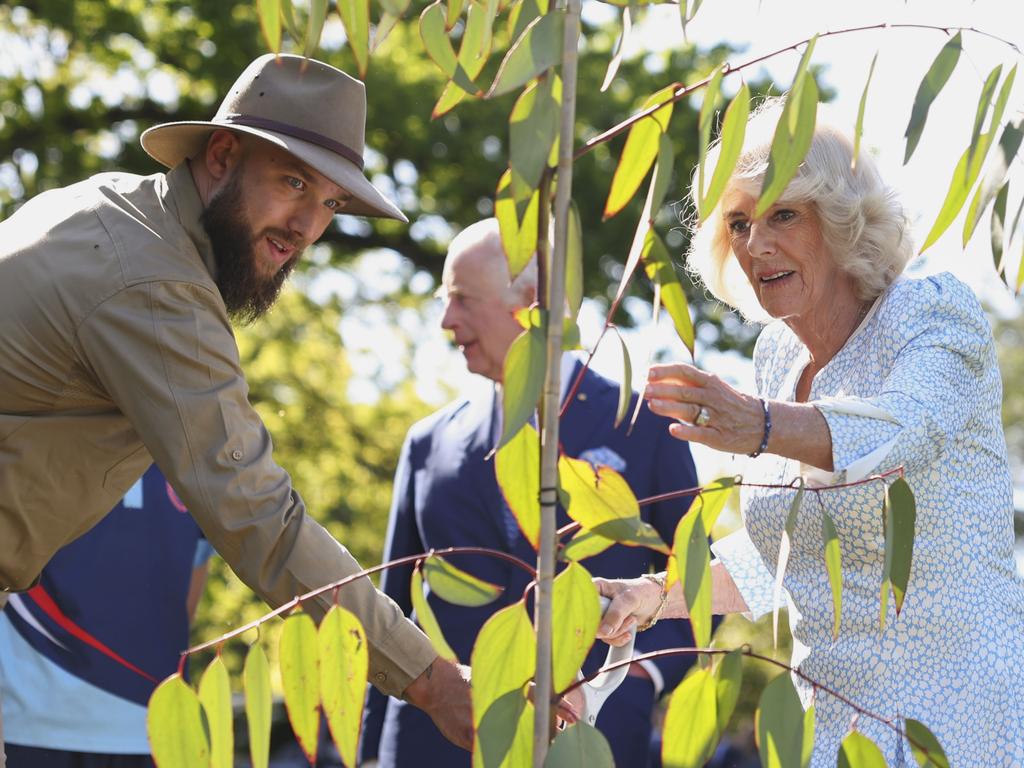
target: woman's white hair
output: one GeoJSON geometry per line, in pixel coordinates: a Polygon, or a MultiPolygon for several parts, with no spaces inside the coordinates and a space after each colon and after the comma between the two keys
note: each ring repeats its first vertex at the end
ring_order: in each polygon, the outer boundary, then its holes
{"type": "MultiPolygon", "coordinates": [[[[852,278],[859,299],[875,299],[901,274],[913,254],[907,218],[895,192],[883,182],[874,162],[862,149],[853,168],[853,145],[847,135],[831,125],[818,123],[807,155],[778,202],[811,204],[819,218],[822,236],[836,265],[852,278]]],[[[693,216],[691,240],[687,255],[687,269],[717,298],[741,312],[748,320],[765,321],[769,319],[760,305],[731,248],[729,233],[720,207],[724,194],[701,226],[693,216]]],[[[784,103],[781,98],[766,99],[749,117],[742,150],[727,188],[738,186],[755,197],[760,191],[767,168],[772,139],[784,103]]],[[[721,150],[717,140],[708,151],[705,169],[715,168],[721,150]]],[[[692,180],[691,195],[696,210],[698,184],[696,169],[692,180]]]]}

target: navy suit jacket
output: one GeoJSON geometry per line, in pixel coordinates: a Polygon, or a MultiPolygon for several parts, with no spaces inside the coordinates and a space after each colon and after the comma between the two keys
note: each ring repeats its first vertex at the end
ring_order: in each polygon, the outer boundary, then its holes
{"type": "MultiPolygon", "coordinates": [[[[487,547],[507,552],[535,565],[537,553],[517,529],[497,484],[493,460],[486,459],[498,436],[493,395],[456,401],[414,425],[408,432],[398,465],[383,561],[451,546],[487,547]]],[[[618,385],[589,370],[560,424],[560,438],[564,454],[608,465],[622,473],[638,499],[697,485],[696,473],[688,445],[669,436],[666,421],[643,406],[631,435],[626,424],[612,428],[619,397],[618,385]]],[[[371,691],[364,730],[363,758],[373,758],[379,745],[383,765],[397,755],[397,765],[415,764],[429,753],[434,765],[468,765],[469,754],[446,742],[424,714],[403,702],[371,691]]],[[[427,596],[445,636],[461,662],[468,664],[477,632],[494,612],[521,599],[530,578],[527,572],[503,560],[476,555],[452,555],[452,564],[505,589],[500,598],[485,607],[471,608],[449,604],[433,595],[427,596]]],[[[664,570],[666,557],[649,549],[618,545],[581,562],[593,576],[633,578],[652,569],[664,570]]],[[[637,636],[636,652],[693,645],[688,621],[666,621],[637,636]]],[[[641,507],[641,514],[671,547],[675,526],[690,504],[689,497],[641,507]]],[[[411,567],[390,568],[382,578],[381,587],[408,614],[412,612],[410,593],[411,567]]],[[[667,691],[678,685],[690,664],[688,657],[673,657],[656,661],[667,691]]],[[[608,647],[598,641],[584,666],[589,672],[601,667],[608,647]]],[[[571,521],[560,508],[558,527],[571,521]]]]}

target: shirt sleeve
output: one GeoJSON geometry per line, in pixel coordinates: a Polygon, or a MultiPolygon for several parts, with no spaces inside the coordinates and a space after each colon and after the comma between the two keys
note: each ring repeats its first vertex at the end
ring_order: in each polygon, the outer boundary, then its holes
{"type": "Polygon", "coordinates": [[[216,552],[211,545],[204,537],[197,542],[193,563],[193,569],[206,564],[216,552]]]}
{"type": "MultiPolygon", "coordinates": [[[[761,555],[752,542],[745,528],[740,529],[718,540],[711,545],[712,552],[721,560],[744,600],[749,610],[747,618],[755,620],[773,611],[773,602],[774,580],[761,555]]],[[[784,595],[784,604],[779,608],[788,606],[788,595],[784,595]]]]}
{"type": "MultiPolygon", "coordinates": [[[[239,364],[237,347],[219,296],[206,287],[186,282],[149,282],[125,288],[98,305],[77,330],[79,357],[128,420],[212,544],[246,584],[273,606],[359,571],[359,563],[308,514],[287,473],[273,461],[271,437],[248,400],[248,389],[239,364]]],[[[339,591],[340,603],[360,617],[370,645],[370,682],[388,694],[398,695],[437,657],[426,637],[405,617],[393,601],[376,591],[368,578],[362,578],[339,591]]],[[[307,602],[303,607],[318,619],[331,605],[331,594],[307,602]]]]}
{"type": "Polygon", "coordinates": [[[816,482],[856,481],[883,469],[902,465],[910,473],[934,463],[972,418],[978,417],[995,365],[994,343],[986,317],[970,289],[948,274],[926,280],[912,281],[888,301],[877,333],[890,340],[893,356],[879,392],[869,397],[845,396],[816,400],[812,403],[823,415],[831,433],[834,473],[808,472],[816,482]]]}

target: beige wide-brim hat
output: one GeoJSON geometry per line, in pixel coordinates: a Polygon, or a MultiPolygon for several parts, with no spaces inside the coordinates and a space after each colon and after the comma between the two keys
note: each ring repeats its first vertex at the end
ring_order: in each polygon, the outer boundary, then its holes
{"type": "Polygon", "coordinates": [[[141,135],[141,144],[149,155],[169,168],[201,153],[211,131],[222,128],[254,135],[281,147],[351,193],[353,197],[341,213],[407,220],[400,210],[373,186],[362,172],[366,108],[365,89],[362,82],[327,64],[300,56],[267,54],[254,60],[235,82],[211,121],[186,121],[161,124],[148,129],[141,135]]]}

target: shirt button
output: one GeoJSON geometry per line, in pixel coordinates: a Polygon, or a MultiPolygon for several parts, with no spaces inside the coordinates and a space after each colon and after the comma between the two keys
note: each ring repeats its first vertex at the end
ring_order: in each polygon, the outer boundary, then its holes
{"type": "Polygon", "coordinates": [[[237,461],[242,459],[243,455],[242,451],[236,448],[231,454],[233,459],[237,461]]]}
{"type": "Polygon", "coordinates": [[[387,679],[387,675],[383,672],[379,672],[375,674],[375,679],[379,682],[383,682],[387,679]]]}

